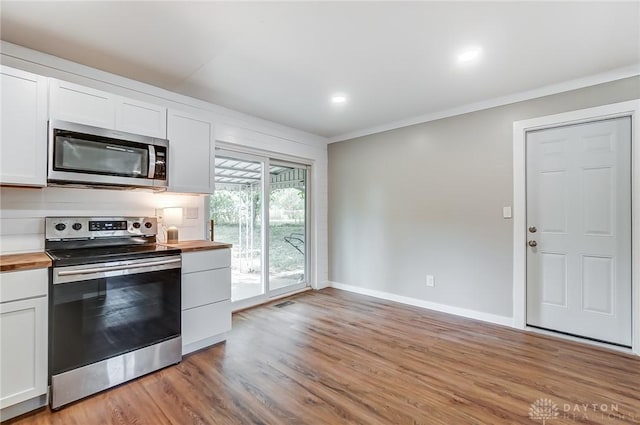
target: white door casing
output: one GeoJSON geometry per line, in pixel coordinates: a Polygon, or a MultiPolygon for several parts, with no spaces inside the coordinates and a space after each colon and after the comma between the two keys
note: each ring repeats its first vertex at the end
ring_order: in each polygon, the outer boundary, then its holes
{"type": "Polygon", "coordinates": [[[631,162],[632,174],[631,183],[632,213],[632,283],[631,307],[632,311],[632,351],[640,356],[640,139],[637,134],[640,127],[640,99],[625,102],[520,121],[514,123],[514,219],[513,226],[514,232],[513,253],[514,257],[513,316],[513,327],[524,330],[527,326],[526,269],[528,242],[526,207],[526,132],[612,118],[630,117],[632,130],[631,139],[631,162]]]}
{"type": "Polygon", "coordinates": [[[527,132],[526,139],[527,201],[527,223],[529,243],[537,245],[527,249],[527,325],[534,326],[631,347],[632,340],[631,309],[631,117],[622,117],[527,132]]]}

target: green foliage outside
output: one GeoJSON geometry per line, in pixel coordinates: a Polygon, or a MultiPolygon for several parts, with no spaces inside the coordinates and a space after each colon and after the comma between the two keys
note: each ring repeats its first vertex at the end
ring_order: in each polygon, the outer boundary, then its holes
{"type": "MultiPolygon", "coordinates": [[[[304,255],[283,239],[293,233],[304,234],[305,208],[305,194],[304,190],[293,188],[284,188],[270,191],[270,236],[269,246],[271,271],[275,273],[298,270],[304,270],[304,255]]],[[[244,190],[216,190],[211,199],[210,216],[214,221],[215,240],[234,244],[234,247],[239,248],[239,223],[242,221],[246,227],[248,219],[253,221],[254,235],[254,248],[259,248],[261,244],[261,213],[260,208],[261,200],[258,191],[244,190]],[[252,207],[254,213],[252,217],[248,216],[252,207]]],[[[304,252],[304,244],[299,248],[304,252]]]]}
{"type": "Polygon", "coordinates": [[[249,210],[253,201],[254,206],[254,223],[260,220],[260,194],[246,190],[231,191],[227,190],[216,190],[211,198],[210,211],[210,216],[216,224],[239,224],[241,214],[246,214],[249,210]]]}
{"type": "MultiPolygon", "coordinates": [[[[304,256],[292,246],[284,241],[284,237],[296,233],[304,234],[304,226],[293,224],[281,224],[277,225],[271,225],[270,242],[270,260],[271,271],[276,273],[284,271],[304,270],[304,256]]],[[[238,226],[231,224],[219,225],[215,224],[215,240],[223,242],[232,243],[235,247],[239,246],[238,235],[238,226]]],[[[261,228],[257,227],[254,231],[254,247],[260,247],[261,228]]],[[[304,251],[304,245],[300,248],[304,251]]]]}
{"type": "MultiPolygon", "coordinates": [[[[241,214],[249,211],[253,204],[253,208],[254,214],[253,219],[255,224],[259,222],[261,213],[260,208],[261,201],[259,193],[248,190],[216,190],[211,199],[210,212],[210,216],[216,224],[235,224],[239,223],[241,214]]],[[[300,222],[304,221],[305,213],[305,194],[304,190],[293,188],[272,190],[270,194],[271,221],[296,221],[300,222]]]]}

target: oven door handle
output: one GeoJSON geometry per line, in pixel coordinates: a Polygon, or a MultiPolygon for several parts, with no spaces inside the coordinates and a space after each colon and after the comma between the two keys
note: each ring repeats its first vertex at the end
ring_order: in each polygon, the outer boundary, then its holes
{"type": "Polygon", "coordinates": [[[123,270],[129,270],[134,269],[151,267],[169,264],[177,263],[182,262],[180,258],[175,259],[156,261],[143,263],[131,264],[112,266],[107,266],[83,269],[75,270],[66,270],[58,271],[58,276],[69,276],[89,274],[104,272],[123,270]]]}

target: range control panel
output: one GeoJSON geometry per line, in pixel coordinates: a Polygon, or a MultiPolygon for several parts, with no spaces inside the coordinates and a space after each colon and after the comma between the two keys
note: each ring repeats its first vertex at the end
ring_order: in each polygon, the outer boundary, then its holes
{"type": "Polygon", "coordinates": [[[89,221],[89,231],[101,231],[122,230],[127,230],[128,224],[126,220],[121,221],[89,221]]]}
{"type": "Polygon", "coordinates": [[[50,240],[77,239],[89,239],[101,237],[153,236],[157,234],[157,219],[154,217],[47,217],[45,220],[45,239],[50,240]]]}

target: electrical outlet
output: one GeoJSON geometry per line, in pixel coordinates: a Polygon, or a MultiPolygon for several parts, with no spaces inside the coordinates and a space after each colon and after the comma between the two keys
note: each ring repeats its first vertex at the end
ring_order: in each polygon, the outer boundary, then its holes
{"type": "Polygon", "coordinates": [[[198,217],[198,208],[195,208],[189,207],[185,209],[185,218],[188,219],[197,219],[198,217]]]}
{"type": "Polygon", "coordinates": [[[433,287],[435,286],[435,282],[434,277],[433,275],[427,275],[426,278],[426,285],[429,287],[433,287]]]}

